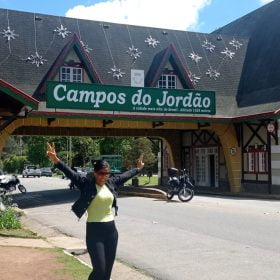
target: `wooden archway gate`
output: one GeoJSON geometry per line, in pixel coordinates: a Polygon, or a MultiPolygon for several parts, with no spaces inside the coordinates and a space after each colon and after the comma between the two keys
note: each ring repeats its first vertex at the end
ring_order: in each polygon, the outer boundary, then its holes
{"type": "MultiPolygon", "coordinates": [[[[47,118],[34,118],[28,117],[21,119],[17,119],[11,123],[0,132],[0,155],[7,139],[12,135],[69,135],[100,136],[155,136],[166,140],[170,148],[173,163],[177,166],[180,166],[180,131],[190,129],[200,129],[198,123],[190,122],[167,122],[162,126],[156,126],[147,121],[140,121],[118,120],[111,123],[107,123],[105,128],[103,120],[81,119],[70,119],[65,118],[48,120],[47,118]]],[[[241,150],[238,146],[236,131],[233,124],[229,123],[213,123],[206,127],[201,129],[210,129],[216,133],[220,140],[226,161],[229,181],[230,182],[231,192],[237,192],[241,191],[241,150]],[[236,148],[236,153],[232,156],[231,151],[232,147],[236,148]]]]}

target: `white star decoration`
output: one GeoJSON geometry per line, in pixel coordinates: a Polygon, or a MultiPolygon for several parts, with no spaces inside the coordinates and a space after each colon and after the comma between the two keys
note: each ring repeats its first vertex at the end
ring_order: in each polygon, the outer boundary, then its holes
{"type": "Polygon", "coordinates": [[[208,75],[211,79],[212,77],[215,81],[220,75],[221,74],[211,67],[207,70],[206,75],[208,75]]]}
{"type": "Polygon", "coordinates": [[[32,64],[36,64],[37,67],[39,67],[39,66],[44,64],[44,62],[48,61],[45,59],[43,59],[43,57],[39,55],[37,51],[36,51],[35,55],[30,55],[26,60],[26,62],[31,62],[32,64]]]}
{"type": "Polygon", "coordinates": [[[136,48],[132,45],[132,47],[129,47],[129,50],[125,52],[129,53],[130,56],[133,57],[134,61],[135,60],[139,57],[141,56],[139,55],[143,52],[141,52],[136,48]]]}
{"type": "Polygon", "coordinates": [[[4,28],[2,33],[1,31],[1,35],[2,34],[4,38],[6,38],[7,41],[10,41],[11,39],[15,39],[16,36],[20,36],[16,34],[15,35],[15,31],[10,29],[9,25],[6,30],[4,28]]]}
{"type": "Polygon", "coordinates": [[[238,41],[234,38],[228,43],[231,45],[234,47],[235,47],[236,50],[238,50],[243,44],[238,41]]]}
{"type": "Polygon", "coordinates": [[[125,76],[125,72],[122,72],[121,69],[120,69],[115,66],[114,67],[110,69],[112,70],[107,73],[111,73],[113,74],[113,78],[116,78],[118,80],[123,77],[124,74],[125,76]]]}
{"type": "Polygon", "coordinates": [[[157,44],[161,43],[160,42],[150,36],[146,38],[145,42],[149,43],[148,44],[148,46],[152,46],[154,49],[157,45],[157,44]]]}
{"type": "Polygon", "coordinates": [[[61,23],[61,26],[56,28],[57,29],[52,30],[57,33],[59,33],[57,34],[63,38],[63,39],[66,38],[70,33],[71,35],[71,31],[68,31],[67,28],[65,28],[61,23]]]}
{"type": "Polygon", "coordinates": [[[89,45],[80,40],[81,44],[87,53],[88,53],[93,50],[94,49],[92,49],[88,46],[89,45]]]}
{"type": "Polygon", "coordinates": [[[190,75],[189,75],[191,82],[195,85],[198,83],[201,78],[190,72],[190,75]]]}
{"type": "Polygon", "coordinates": [[[235,53],[236,52],[233,52],[227,48],[225,48],[225,50],[221,52],[223,54],[227,57],[231,59],[234,57],[235,53]]]}
{"type": "Polygon", "coordinates": [[[203,58],[201,57],[197,54],[196,55],[193,51],[192,53],[190,53],[189,57],[194,61],[197,63],[203,58]]]}
{"type": "Polygon", "coordinates": [[[211,52],[213,52],[215,48],[215,45],[211,43],[211,42],[206,39],[203,43],[202,46],[203,47],[210,51],[211,52]]]}

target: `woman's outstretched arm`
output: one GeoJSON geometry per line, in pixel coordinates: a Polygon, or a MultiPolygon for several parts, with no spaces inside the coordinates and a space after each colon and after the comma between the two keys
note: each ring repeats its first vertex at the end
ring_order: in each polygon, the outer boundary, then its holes
{"type": "Polygon", "coordinates": [[[136,175],[143,169],[144,165],[143,159],[143,155],[141,155],[137,161],[137,167],[135,168],[125,172],[120,175],[119,175],[112,179],[116,185],[120,186],[124,184],[127,181],[136,175]]]}
{"type": "Polygon", "coordinates": [[[79,188],[81,188],[82,179],[80,175],[76,172],[70,168],[59,159],[56,153],[55,146],[55,144],[53,143],[51,144],[47,143],[47,155],[51,161],[52,161],[56,168],[57,168],[63,172],[66,176],[68,178],[72,181],[73,181],[75,185],[79,188]]]}

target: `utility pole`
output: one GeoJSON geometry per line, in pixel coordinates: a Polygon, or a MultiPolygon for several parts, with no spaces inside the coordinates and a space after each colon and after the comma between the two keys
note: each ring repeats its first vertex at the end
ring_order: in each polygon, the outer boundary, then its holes
{"type": "Polygon", "coordinates": [[[71,168],[72,164],[72,136],[69,136],[69,165],[71,168]]]}

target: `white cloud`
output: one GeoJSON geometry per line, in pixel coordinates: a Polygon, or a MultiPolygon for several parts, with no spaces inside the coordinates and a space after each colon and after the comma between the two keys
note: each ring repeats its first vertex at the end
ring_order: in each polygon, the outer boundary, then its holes
{"type": "Polygon", "coordinates": [[[268,3],[274,1],[272,0],[259,0],[260,4],[263,5],[267,4],[268,3]]]}
{"type": "Polygon", "coordinates": [[[90,6],[79,5],[74,7],[66,12],[66,16],[77,18],[128,24],[163,28],[185,30],[192,28],[198,25],[199,11],[208,5],[210,5],[212,0],[174,0],[170,1],[156,0],[109,0],[109,1],[97,3],[90,6]]]}

